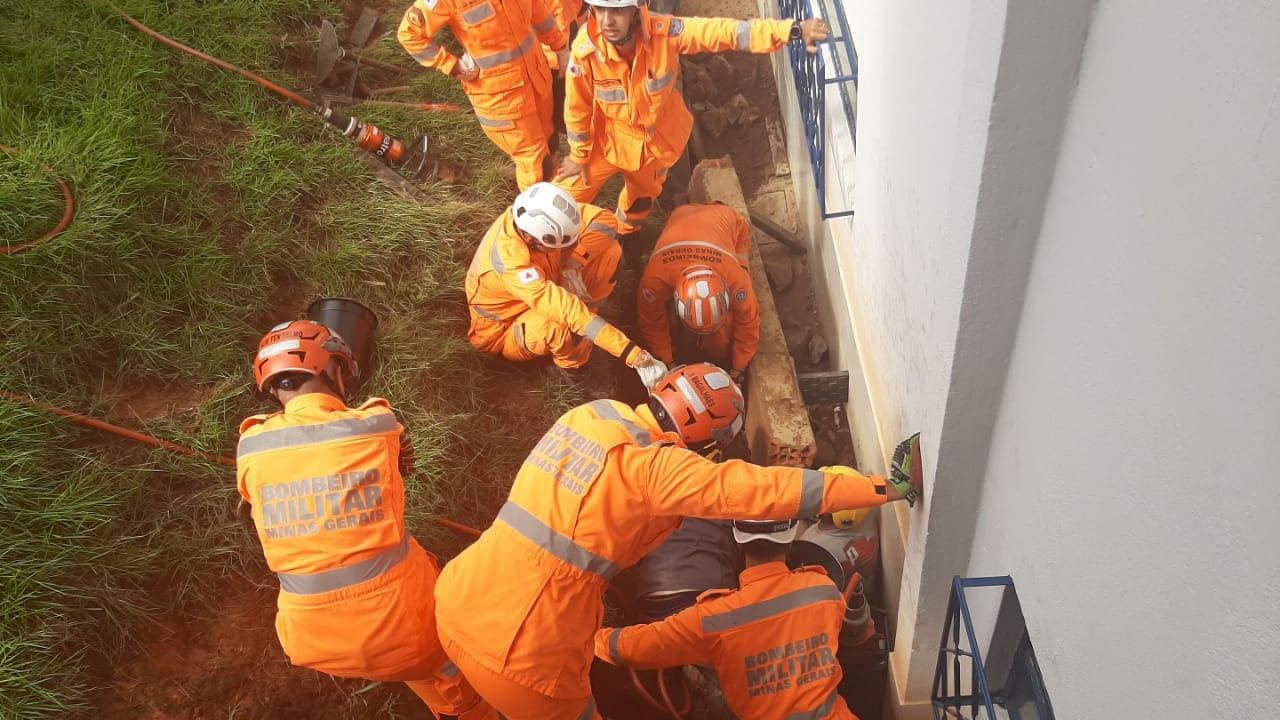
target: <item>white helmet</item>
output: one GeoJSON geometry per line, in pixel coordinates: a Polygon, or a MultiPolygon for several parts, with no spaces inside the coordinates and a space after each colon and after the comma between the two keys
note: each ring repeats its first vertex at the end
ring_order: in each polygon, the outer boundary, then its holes
{"type": "Polygon", "coordinates": [[[576,243],[581,229],[581,216],[577,202],[564,190],[548,182],[537,182],[519,194],[512,205],[515,227],[536,239],[542,246],[553,249],[568,247],[576,243]]]}
{"type": "Polygon", "coordinates": [[[735,541],[740,544],[761,540],[785,545],[792,542],[796,533],[798,522],[794,519],[787,520],[765,520],[761,521],[745,520],[734,520],[732,524],[735,541]]]}
{"type": "Polygon", "coordinates": [[[607,8],[640,7],[643,3],[643,0],[585,0],[586,4],[591,6],[607,8]]]}

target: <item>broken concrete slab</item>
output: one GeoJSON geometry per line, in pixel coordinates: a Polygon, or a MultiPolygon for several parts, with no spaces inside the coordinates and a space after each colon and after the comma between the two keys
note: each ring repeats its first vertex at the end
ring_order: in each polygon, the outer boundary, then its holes
{"type": "Polygon", "coordinates": [[[721,136],[729,126],[728,112],[722,108],[710,108],[699,114],[698,119],[701,127],[713,137],[717,138],[721,136]]]}
{"type": "Polygon", "coordinates": [[[774,293],[783,293],[790,289],[794,282],[795,272],[792,256],[784,252],[774,252],[766,253],[764,258],[766,273],[774,293]]]}
{"type": "MultiPolygon", "coordinates": [[[[796,378],[795,366],[782,329],[759,248],[760,233],[753,228],[753,242],[750,260],[751,277],[759,299],[761,320],[760,345],[747,378],[748,403],[746,427],[753,460],[758,463],[810,467],[816,452],[814,436],[796,378]]],[[[744,217],[748,217],[746,203],[734,168],[730,159],[705,160],[695,167],[690,184],[690,200],[702,203],[720,201],[732,207],[744,217]]]]}

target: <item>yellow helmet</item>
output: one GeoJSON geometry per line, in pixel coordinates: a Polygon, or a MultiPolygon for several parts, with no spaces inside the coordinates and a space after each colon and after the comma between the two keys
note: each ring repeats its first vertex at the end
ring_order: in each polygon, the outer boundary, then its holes
{"type": "MultiPolygon", "coordinates": [[[[870,513],[873,508],[861,508],[853,510],[844,510],[835,512],[831,515],[833,524],[838,528],[845,529],[851,528],[862,522],[870,513]]],[[[853,475],[861,474],[854,469],[846,466],[826,466],[818,469],[823,472],[838,474],[853,475]]]]}

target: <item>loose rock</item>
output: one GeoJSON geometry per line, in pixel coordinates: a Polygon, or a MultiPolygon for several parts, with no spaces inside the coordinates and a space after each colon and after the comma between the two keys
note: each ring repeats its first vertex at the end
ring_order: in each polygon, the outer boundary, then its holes
{"type": "Polygon", "coordinates": [[[725,131],[729,124],[726,111],[722,108],[710,108],[699,116],[703,129],[714,137],[719,138],[725,131]]]}
{"type": "Polygon", "coordinates": [[[808,354],[811,364],[815,366],[821,366],[829,350],[829,345],[825,338],[822,334],[814,334],[810,339],[808,343],[808,354]]]}
{"type": "Polygon", "coordinates": [[[774,252],[764,256],[765,268],[771,287],[775,293],[782,293],[787,291],[792,285],[794,281],[794,267],[792,257],[784,253],[774,252]]]}
{"type": "Polygon", "coordinates": [[[718,54],[713,56],[704,64],[704,68],[713,82],[712,89],[728,90],[734,87],[734,71],[727,59],[718,54]]]}

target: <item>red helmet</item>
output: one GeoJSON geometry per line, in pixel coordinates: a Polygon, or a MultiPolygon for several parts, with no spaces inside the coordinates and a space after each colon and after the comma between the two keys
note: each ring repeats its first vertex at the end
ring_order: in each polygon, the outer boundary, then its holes
{"type": "Polygon", "coordinates": [[[663,430],[678,432],[686,447],[701,452],[728,446],[743,429],[745,416],[745,404],[742,392],[726,371],[710,363],[697,363],[677,367],[660,379],[651,392],[650,406],[663,430]]]}
{"type": "Polygon", "coordinates": [[[692,265],[685,269],[675,289],[674,297],[677,314],[685,326],[694,333],[705,335],[715,333],[728,318],[730,313],[730,296],[729,291],[722,277],[707,265],[692,265]]]}
{"type": "Polygon", "coordinates": [[[255,384],[260,391],[264,391],[272,378],[283,373],[303,373],[315,376],[324,373],[331,359],[336,357],[352,377],[359,377],[359,369],[351,351],[344,340],[325,326],[310,320],[303,319],[285,322],[274,327],[261,339],[254,363],[255,384]]]}

